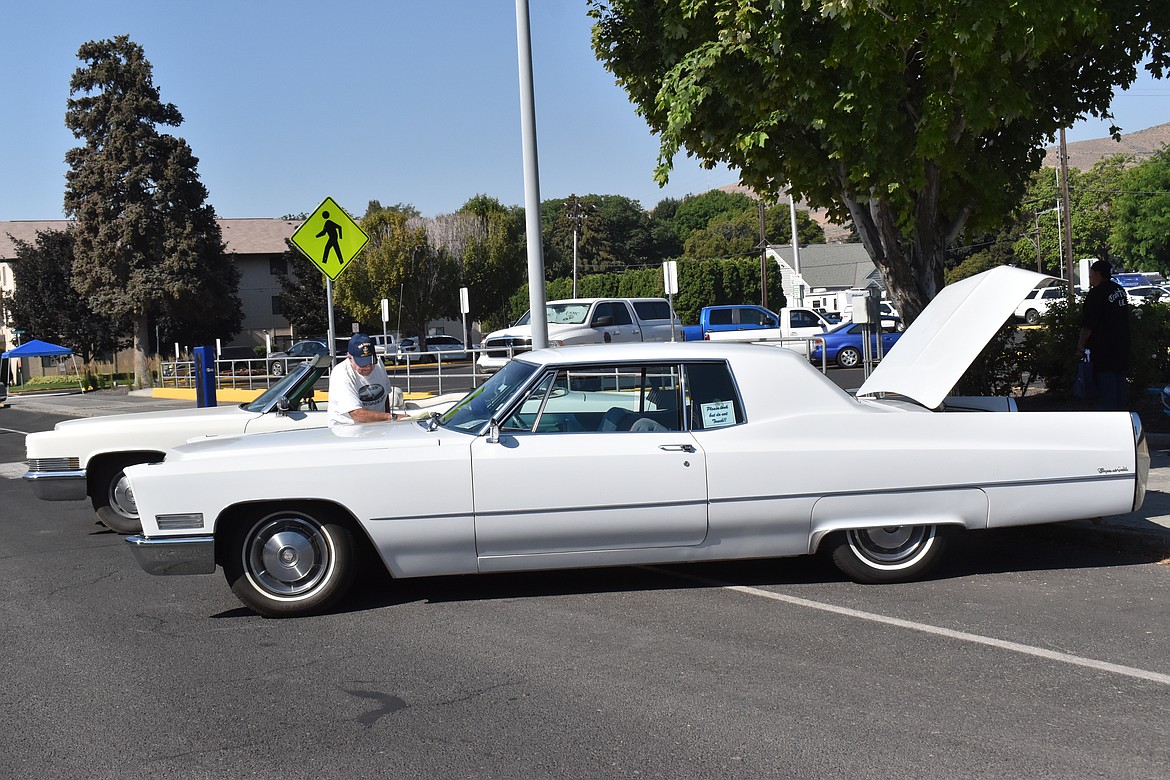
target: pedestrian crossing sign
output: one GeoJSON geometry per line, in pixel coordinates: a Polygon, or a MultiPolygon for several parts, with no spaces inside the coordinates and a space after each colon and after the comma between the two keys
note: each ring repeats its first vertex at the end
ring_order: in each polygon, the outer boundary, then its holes
{"type": "Polygon", "coordinates": [[[358,254],[368,241],[368,237],[351,217],[331,198],[327,197],[313,213],[294,233],[291,239],[292,243],[327,276],[334,281],[358,254]]]}

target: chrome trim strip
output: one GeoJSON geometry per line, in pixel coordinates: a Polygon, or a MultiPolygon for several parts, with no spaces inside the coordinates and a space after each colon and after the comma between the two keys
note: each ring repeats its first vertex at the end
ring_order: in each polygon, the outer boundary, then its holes
{"type": "Polygon", "coordinates": [[[82,469],[67,471],[28,471],[22,477],[32,488],[34,495],[41,500],[52,501],[63,501],[84,500],[87,495],[87,488],[86,471],[82,469]]]}
{"type": "Polygon", "coordinates": [[[956,490],[985,490],[989,489],[1068,484],[1086,482],[1126,480],[1135,479],[1134,471],[1116,474],[1086,475],[1076,477],[1054,478],[1038,480],[1024,480],[944,485],[905,486],[854,491],[843,491],[816,493],[801,493],[731,497],[710,499],[709,504],[720,504],[788,499],[814,499],[835,496],[858,496],[892,493],[934,492],[956,490]]]}
{"type": "Polygon", "coordinates": [[[151,538],[139,535],[127,536],[125,542],[129,544],[136,560],[143,570],[152,575],[181,575],[214,573],[216,566],[214,536],[163,537],[151,538]]]}

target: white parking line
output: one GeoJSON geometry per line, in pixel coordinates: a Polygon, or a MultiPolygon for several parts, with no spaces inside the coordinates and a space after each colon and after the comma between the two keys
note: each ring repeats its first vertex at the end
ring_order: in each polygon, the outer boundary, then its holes
{"type": "Polygon", "coordinates": [[[671,572],[653,567],[646,567],[655,571],[694,580],[726,589],[802,607],[810,608],[845,616],[988,646],[1083,667],[1122,675],[1170,686],[1170,675],[1101,661],[1023,644],[886,616],[782,594],[748,586],[740,586],[716,580],[671,572]]]}

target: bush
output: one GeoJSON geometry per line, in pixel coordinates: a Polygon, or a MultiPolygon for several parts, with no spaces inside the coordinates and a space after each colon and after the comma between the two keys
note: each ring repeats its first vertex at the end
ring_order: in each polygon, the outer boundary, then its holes
{"type": "MultiPolygon", "coordinates": [[[[1070,305],[1065,302],[1054,302],[1040,321],[1044,327],[1027,331],[1019,349],[1021,369],[1044,381],[1049,391],[1067,394],[1075,375],[1076,364],[1075,353],[1081,327],[1083,304],[1078,300],[1070,305]]],[[[1170,379],[1170,306],[1159,303],[1147,303],[1132,309],[1131,328],[1132,350],[1130,375],[1131,393],[1143,393],[1145,387],[1165,385],[1170,379]]]]}

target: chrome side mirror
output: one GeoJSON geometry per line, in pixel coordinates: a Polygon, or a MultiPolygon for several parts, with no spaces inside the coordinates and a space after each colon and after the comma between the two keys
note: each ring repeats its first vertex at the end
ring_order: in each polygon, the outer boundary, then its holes
{"type": "Polygon", "coordinates": [[[492,418],[489,423],[488,434],[485,440],[487,443],[492,444],[499,443],[501,434],[501,428],[500,423],[496,418],[492,418]]]}
{"type": "Polygon", "coordinates": [[[292,409],[292,405],[287,396],[281,396],[276,403],[276,410],[279,415],[287,415],[292,409]]]}

